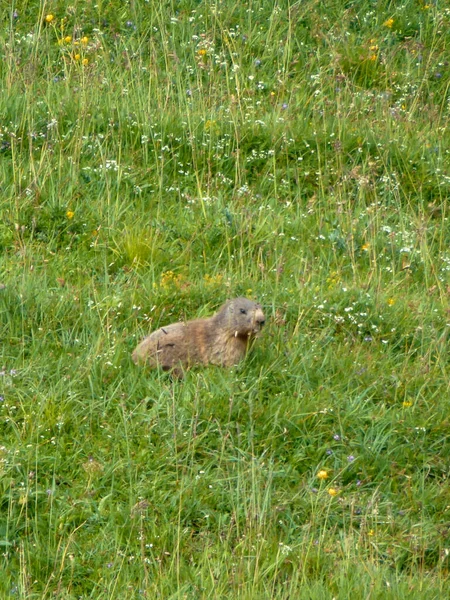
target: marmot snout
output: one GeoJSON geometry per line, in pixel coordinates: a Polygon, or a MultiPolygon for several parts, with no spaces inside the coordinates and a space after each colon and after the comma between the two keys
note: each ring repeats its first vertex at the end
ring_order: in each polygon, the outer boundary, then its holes
{"type": "Polygon", "coordinates": [[[152,333],[139,344],[134,351],[132,357],[135,363],[144,364],[153,368],[160,366],[165,370],[173,369],[176,374],[181,376],[184,369],[196,364],[213,364],[223,366],[231,366],[237,364],[245,355],[250,345],[261,329],[265,322],[265,317],[260,304],[244,298],[236,298],[225,303],[216,314],[209,318],[171,324],[160,328],[152,333]]]}

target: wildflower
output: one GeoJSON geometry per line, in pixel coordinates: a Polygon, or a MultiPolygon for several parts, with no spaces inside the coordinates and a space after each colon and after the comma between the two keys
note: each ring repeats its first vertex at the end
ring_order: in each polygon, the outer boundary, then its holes
{"type": "Polygon", "coordinates": [[[199,50],[198,53],[201,56],[205,56],[207,53],[206,49],[203,48],[199,50]]]}
{"type": "Polygon", "coordinates": [[[369,58],[369,60],[374,61],[378,60],[377,59],[377,55],[376,54],[372,54],[369,58]]]}
{"type": "Polygon", "coordinates": [[[370,249],[370,244],[368,243],[366,243],[362,245],[361,249],[364,251],[368,251],[369,247],[370,249]]]}
{"type": "Polygon", "coordinates": [[[72,36],[68,35],[69,36],[64,37],[64,42],[66,43],[70,43],[72,40],[72,36]]]}
{"type": "Polygon", "coordinates": [[[85,45],[87,44],[89,40],[87,36],[83,36],[80,41],[81,41],[82,44],[85,45]]]}
{"type": "Polygon", "coordinates": [[[74,58],[76,61],[80,60],[81,56],[79,53],[78,53],[74,55],[74,58]]]}
{"type": "Polygon", "coordinates": [[[102,464],[91,457],[89,457],[88,461],[87,461],[81,465],[87,474],[91,475],[97,474],[103,472],[104,468],[102,464]]]}
{"type": "Polygon", "coordinates": [[[393,18],[389,18],[382,24],[385,26],[389,28],[392,28],[394,21],[394,19],[393,18]]]}
{"type": "Polygon", "coordinates": [[[368,531],[368,535],[371,536],[373,536],[375,532],[373,531],[375,530],[371,529],[368,531]]]}
{"type": "Polygon", "coordinates": [[[73,218],[75,213],[73,211],[69,210],[66,212],[66,216],[69,220],[73,218]]]}
{"type": "Polygon", "coordinates": [[[352,455],[351,455],[347,456],[348,463],[349,462],[353,462],[355,459],[356,458],[352,455]]]}
{"type": "Polygon", "coordinates": [[[210,274],[206,274],[205,276],[204,274],[204,279],[205,283],[211,285],[220,284],[223,278],[224,277],[220,274],[213,276],[208,275],[210,274]]]}
{"type": "Polygon", "coordinates": [[[391,298],[390,297],[387,301],[387,303],[389,306],[393,306],[395,303],[395,299],[391,298]]]}
{"type": "Polygon", "coordinates": [[[48,14],[47,16],[46,14],[45,20],[47,23],[51,23],[54,19],[55,18],[53,14],[48,14]]]}
{"type": "Polygon", "coordinates": [[[328,478],[329,476],[328,472],[325,470],[320,470],[317,474],[317,478],[320,480],[324,480],[328,478]]]}
{"type": "Polygon", "coordinates": [[[83,58],[82,63],[83,66],[85,66],[89,63],[89,59],[87,58],[83,58]]]}
{"type": "Polygon", "coordinates": [[[337,496],[338,492],[339,491],[335,488],[332,487],[328,489],[328,494],[333,497],[337,496]]]}
{"type": "Polygon", "coordinates": [[[409,400],[405,400],[404,402],[403,400],[402,406],[406,408],[411,407],[413,403],[409,400]]]}

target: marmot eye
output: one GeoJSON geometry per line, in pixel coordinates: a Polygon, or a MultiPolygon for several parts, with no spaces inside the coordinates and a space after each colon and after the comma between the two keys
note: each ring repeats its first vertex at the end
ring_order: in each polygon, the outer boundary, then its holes
{"type": "Polygon", "coordinates": [[[240,311],[242,314],[247,314],[247,311],[245,309],[241,308],[240,311]]]}

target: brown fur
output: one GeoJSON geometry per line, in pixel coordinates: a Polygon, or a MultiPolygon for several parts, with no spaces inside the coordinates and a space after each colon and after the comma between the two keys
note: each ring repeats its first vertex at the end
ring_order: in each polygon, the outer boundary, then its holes
{"type": "Polygon", "coordinates": [[[227,367],[237,364],[245,355],[249,346],[265,322],[265,317],[260,305],[245,298],[236,298],[225,303],[216,314],[208,318],[176,323],[165,326],[153,332],[140,343],[133,352],[132,357],[136,364],[144,364],[153,368],[160,366],[165,370],[172,369],[176,375],[182,376],[183,369],[195,364],[213,364],[227,367]]]}

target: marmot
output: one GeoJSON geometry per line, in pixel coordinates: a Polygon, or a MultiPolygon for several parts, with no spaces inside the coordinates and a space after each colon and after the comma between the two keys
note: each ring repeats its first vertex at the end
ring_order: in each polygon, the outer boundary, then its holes
{"type": "Polygon", "coordinates": [[[226,302],[215,315],[208,318],[192,320],[185,323],[179,322],[162,327],[152,333],[137,346],[132,355],[135,364],[144,364],[153,368],[160,366],[165,370],[172,370],[175,376],[182,377],[184,368],[197,364],[213,364],[227,367],[237,364],[245,355],[249,346],[261,329],[265,322],[265,317],[260,304],[245,298],[236,298],[226,302]]]}

